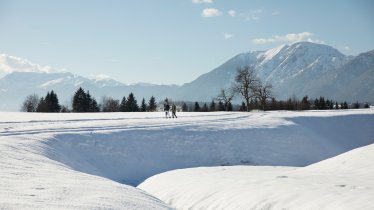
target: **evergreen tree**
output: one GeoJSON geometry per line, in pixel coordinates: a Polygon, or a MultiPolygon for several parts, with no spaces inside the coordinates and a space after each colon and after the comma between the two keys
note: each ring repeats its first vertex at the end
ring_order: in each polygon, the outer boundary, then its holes
{"type": "Polygon", "coordinates": [[[334,103],[331,99],[330,101],[330,109],[333,109],[334,107],[334,103]]]}
{"type": "Polygon", "coordinates": [[[59,101],[56,93],[52,90],[50,94],[50,99],[48,103],[49,104],[49,108],[50,112],[60,112],[61,108],[60,104],[59,106],[59,101]]]}
{"type": "Polygon", "coordinates": [[[73,97],[73,102],[72,106],[73,110],[71,111],[76,112],[88,112],[89,110],[89,100],[87,100],[87,95],[84,90],[84,89],[80,87],[75,93],[73,97]]]}
{"type": "Polygon", "coordinates": [[[182,110],[183,112],[187,112],[188,110],[188,109],[187,105],[184,101],[182,105],[182,110]]]}
{"type": "Polygon", "coordinates": [[[308,96],[304,96],[301,102],[301,110],[309,110],[310,108],[310,103],[308,99],[308,96]]]}
{"type": "Polygon", "coordinates": [[[137,105],[137,100],[135,98],[133,93],[130,93],[127,99],[126,105],[125,107],[125,111],[128,112],[138,112],[139,110],[138,103],[137,105]]]}
{"type": "Polygon", "coordinates": [[[370,108],[369,104],[367,103],[365,103],[364,106],[364,108],[370,108]]]}
{"type": "Polygon", "coordinates": [[[36,111],[37,112],[48,112],[48,106],[46,102],[45,101],[44,97],[41,97],[38,104],[36,111]]]}
{"type": "Polygon", "coordinates": [[[210,109],[209,107],[210,111],[216,111],[216,104],[214,100],[212,100],[210,104],[210,109]]]}
{"type": "Polygon", "coordinates": [[[198,102],[195,102],[194,111],[195,112],[200,112],[201,111],[200,106],[198,102]]]}
{"type": "Polygon", "coordinates": [[[126,110],[126,101],[127,101],[125,96],[124,96],[121,101],[120,106],[120,110],[121,112],[125,112],[126,110]]]}
{"type": "Polygon", "coordinates": [[[142,112],[146,112],[147,110],[147,106],[145,102],[145,100],[143,97],[141,104],[140,112],[141,111],[142,112]]]}
{"type": "Polygon", "coordinates": [[[325,110],[327,106],[326,103],[325,99],[323,99],[325,98],[321,96],[319,99],[319,109],[321,110],[325,110]]]}
{"type": "Polygon", "coordinates": [[[339,106],[337,101],[335,104],[335,109],[339,109],[339,106]]]}
{"type": "Polygon", "coordinates": [[[317,109],[315,110],[320,109],[319,100],[316,98],[314,102],[314,109],[317,109]]]}
{"type": "Polygon", "coordinates": [[[232,102],[228,102],[226,109],[226,111],[233,111],[233,107],[231,103],[232,102]]]}
{"type": "Polygon", "coordinates": [[[66,113],[70,112],[70,111],[67,106],[62,105],[61,107],[61,111],[62,113],[66,113]]]}
{"type": "Polygon", "coordinates": [[[148,111],[152,112],[156,111],[157,107],[156,100],[154,96],[151,96],[148,103],[148,111]]]}
{"type": "Polygon", "coordinates": [[[241,112],[247,111],[246,105],[244,101],[240,104],[242,105],[239,107],[239,111],[243,111],[241,112]]]}
{"type": "Polygon", "coordinates": [[[218,104],[218,111],[225,111],[226,109],[222,101],[219,101],[218,104]]]}
{"type": "Polygon", "coordinates": [[[343,103],[343,108],[341,109],[348,109],[348,105],[346,101],[343,103]]]}
{"type": "Polygon", "coordinates": [[[201,110],[203,112],[208,112],[209,111],[208,107],[206,103],[205,102],[201,110]]]}
{"type": "Polygon", "coordinates": [[[326,109],[330,109],[332,105],[329,100],[326,100],[326,109]]]}
{"type": "Polygon", "coordinates": [[[92,99],[90,94],[88,90],[86,94],[85,92],[86,96],[86,100],[88,104],[88,107],[87,112],[92,112],[91,107],[92,99]]]}
{"type": "Polygon", "coordinates": [[[354,104],[353,102],[353,109],[359,109],[360,107],[360,105],[358,101],[357,100],[354,104]]]}
{"type": "Polygon", "coordinates": [[[90,104],[89,111],[92,112],[100,112],[100,108],[95,98],[92,98],[90,102],[90,104]]]}
{"type": "Polygon", "coordinates": [[[61,108],[61,107],[59,104],[57,94],[55,94],[53,90],[51,92],[47,92],[47,93],[46,97],[40,99],[37,109],[37,112],[60,112],[61,108]]]}

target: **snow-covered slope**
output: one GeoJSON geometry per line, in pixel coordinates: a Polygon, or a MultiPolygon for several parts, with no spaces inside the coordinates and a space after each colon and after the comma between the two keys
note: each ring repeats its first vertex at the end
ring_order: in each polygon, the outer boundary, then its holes
{"type": "Polygon", "coordinates": [[[357,209],[374,209],[373,197],[374,191],[374,144],[345,153],[336,157],[303,168],[285,167],[243,166],[197,168],[176,170],[157,175],[148,179],[138,187],[154,195],[177,209],[294,209],[346,209],[350,210],[357,209]]]}
{"type": "Polygon", "coordinates": [[[202,75],[193,81],[189,83],[183,85],[178,91],[179,95],[177,95],[173,98],[194,101],[209,101],[215,97],[219,94],[221,89],[228,87],[232,84],[238,67],[243,66],[257,62],[257,56],[262,52],[256,51],[250,51],[250,52],[237,55],[228,61],[221,65],[215,69],[207,73],[202,75]]]}
{"type": "MultiPolygon", "coordinates": [[[[275,96],[280,99],[284,99],[293,96],[302,97],[305,95],[316,97],[320,97],[311,90],[320,86],[313,81],[324,77],[329,72],[333,72],[338,68],[344,65],[352,58],[344,55],[337,50],[329,46],[325,45],[308,42],[301,42],[290,45],[284,45],[265,51],[252,51],[247,53],[239,54],[222,65],[182,87],[183,91],[183,96],[191,100],[206,100],[217,95],[220,89],[229,86],[233,81],[234,76],[238,68],[247,65],[253,66],[259,78],[263,81],[273,83],[275,96]],[[195,94],[199,87],[204,87],[198,90],[199,94],[195,94]]],[[[333,96],[330,93],[324,94],[323,91],[321,94],[327,97],[333,96]]],[[[350,100],[353,98],[347,98],[343,100],[350,100]]],[[[331,82],[335,81],[333,77],[331,82]]],[[[373,88],[374,84],[370,84],[373,88]]]]}
{"type": "Polygon", "coordinates": [[[331,71],[323,77],[317,80],[313,81],[316,85],[309,91],[312,92],[316,95],[321,95],[325,93],[329,95],[338,100],[344,100],[350,98],[354,101],[374,101],[374,50],[361,54],[351,60],[346,64],[335,70],[337,71],[331,71]]]}
{"type": "Polygon", "coordinates": [[[115,208],[165,208],[164,204],[144,193],[122,183],[135,185],[156,174],[175,169],[206,166],[241,165],[305,166],[342,153],[355,148],[373,143],[374,112],[371,108],[365,110],[292,112],[228,113],[224,112],[210,113],[178,113],[179,119],[163,119],[164,113],[59,113],[55,114],[39,113],[0,113],[0,208],[115,208]]]}
{"type": "Polygon", "coordinates": [[[33,135],[0,137],[0,149],[1,153],[0,164],[0,209],[168,209],[167,205],[155,198],[133,187],[120,184],[108,179],[79,172],[72,169],[68,166],[47,157],[46,153],[55,150],[44,143],[52,136],[42,135],[33,135]]]}

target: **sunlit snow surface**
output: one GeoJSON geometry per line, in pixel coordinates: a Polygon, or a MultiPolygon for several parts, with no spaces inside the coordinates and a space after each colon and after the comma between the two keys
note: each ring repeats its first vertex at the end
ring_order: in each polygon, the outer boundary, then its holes
{"type": "MultiPolygon", "coordinates": [[[[342,170],[331,170],[325,175],[318,165],[300,169],[289,167],[228,167],[227,165],[305,166],[334,156],[355,148],[374,143],[374,110],[334,111],[230,113],[225,112],[211,113],[179,113],[179,119],[165,119],[163,113],[110,113],[84,114],[70,113],[64,114],[12,113],[0,112],[0,208],[20,209],[29,208],[92,209],[96,208],[119,209],[153,209],[169,208],[153,195],[177,208],[234,208],[238,209],[250,207],[275,209],[298,206],[310,195],[309,207],[317,208],[334,207],[326,196],[313,202],[313,195],[326,193],[326,189],[331,189],[331,199],[339,198],[339,194],[352,190],[362,197],[357,198],[355,193],[343,194],[338,204],[346,203],[358,208],[358,201],[364,201],[362,205],[367,205],[367,196],[373,194],[373,182],[364,176],[373,175],[372,163],[368,170],[361,170],[360,177],[353,176],[357,173],[347,173],[352,167],[342,170]],[[175,171],[151,178],[141,185],[151,195],[125,184],[136,185],[153,175],[175,169],[204,166],[220,166],[224,167],[175,171]],[[192,186],[202,185],[198,189],[204,190],[195,196],[192,191],[187,190],[188,182],[192,186]],[[216,201],[207,199],[208,194],[213,192],[217,193],[216,201]],[[170,178],[169,185],[165,184],[165,176],[176,174],[170,178]],[[179,173],[186,173],[186,181],[180,180],[179,173]],[[320,188],[325,183],[330,185],[320,188]],[[208,176],[200,176],[202,172],[208,176]],[[305,184],[305,190],[301,187],[305,184]]],[[[373,158],[362,157],[363,161],[372,161],[373,158]]]]}
{"type": "Polygon", "coordinates": [[[359,209],[374,209],[373,197],[374,193],[374,145],[372,144],[310,166],[298,168],[292,167],[244,166],[206,167],[176,170],[151,177],[138,187],[156,196],[177,209],[333,209],[346,210],[359,209]]]}

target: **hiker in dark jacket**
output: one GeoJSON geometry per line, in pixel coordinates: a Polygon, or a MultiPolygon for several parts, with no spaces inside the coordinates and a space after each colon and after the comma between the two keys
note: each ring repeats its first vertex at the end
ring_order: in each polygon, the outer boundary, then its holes
{"type": "Polygon", "coordinates": [[[170,104],[169,106],[168,101],[169,100],[165,99],[164,109],[166,117],[167,118],[171,118],[169,113],[170,109],[170,104]]]}
{"type": "Polygon", "coordinates": [[[173,117],[177,118],[176,113],[176,106],[174,103],[172,106],[172,117],[175,118],[173,117]]]}

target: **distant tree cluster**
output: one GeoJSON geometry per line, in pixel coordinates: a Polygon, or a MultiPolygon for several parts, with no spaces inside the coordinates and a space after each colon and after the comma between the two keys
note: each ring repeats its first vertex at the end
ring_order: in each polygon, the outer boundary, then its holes
{"type": "Polygon", "coordinates": [[[294,97],[284,101],[283,100],[279,100],[279,101],[274,98],[272,98],[270,103],[269,106],[269,110],[322,110],[341,109],[348,109],[349,107],[347,103],[348,102],[341,102],[339,103],[335,101],[329,99],[325,99],[324,97],[317,98],[313,100],[309,100],[308,96],[305,96],[300,100],[294,97]]]}
{"type": "Polygon", "coordinates": [[[243,100],[242,104],[238,108],[239,111],[249,111],[255,108],[259,108],[263,110],[267,110],[269,100],[272,96],[272,85],[267,83],[264,84],[260,79],[256,77],[253,68],[250,66],[245,66],[237,69],[237,73],[235,77],[235,83],[230,87],[226,89],[222,89],[219,95],[215,99],[217,102],[217,107],[214,102],[211,103],[210,110],[221,111],[233,111],[234,109],[232,102],[235,96],[240,96],[243,100]]]}
{"type": "Polygon", "coordinates": [[[237,111],[266,110],[316,110],[339,109],[349,109],[347,108],[357,109],[361,107],[368,108],[370,107],[367,103],[363,105],[357,102],[350,105],[346,102],[338,102],[326,99],[322,96],[313,100],[310,100],[307,95],[300,100],[294,97],[287,100],[276,100],[272,95],[272,85],[268,83],[263,83],[260,79],[256,77],[253,68],[250,66],[245,66],[238,69],[235,78],[235,83],[230,87],[226,89],[221,89],[221,91],[218,95],[208,106],[207,103],[198,102],[192,103],[194,104],[184,102],[182,105],[182,111],[189,111],[201,112],[212,111],[237,111]],[[241,97],[244,101],[239,105],[233,105],[232,100],[237,96],[241,97]]]}
{"type": "Polygon", "coordinates": [[[39,98],[36,94],[31,95],[27,96],[21,107],[21,111],[28,112],[59,112],[61,111],[61,107],[58,100],[57,94],[52,90],[51,92],[47,92],[47,96],[39,98]]]}
{"type": "Polygon", "coordinates": [[[357,102],[350,104],[346,102],[338,102],[327,99],[323,97],[318,98],[311,100],[306,96],[300,100],[294,97],[287,100],[276,100],[275,98],[271,98],[265,105],[259,100],[256,98],[250,99],[248,107],[244,101],[239,105],[233,105],[229,102],[225,104],[223,101],[218,101],[212,100],[209,104],[205,102],[182,102],[182,111],[187,112],[200,112],[223,111],[238,111],[245,112],[249,110],[288,110],[292,111],[311,110],[320,110],[343,109],[348,109],[369,108],[369,103],[361,104],[357,102]]]}
{"type": "Polygon", "coordinates": [[[95,98],[90,95],[89,91],[85,92],[83,88],[80,87],[75,93],[73,97],[72,107],[72,111],[75,112],[98,112],[101,110],[100,109],[95,98]]]}
{"type": "MultiPolygon", "coordinates": [[[[348,109],[369,108],[369,103],[361,104],[357,102],[349,104],[345,101],[341,102],[334,101],[323,97],[316,98],[312,100],[305,96],[300,100],[295,97],[284,100],[276,100],[272,95],[272,85],[267,83],[262,83],[255,75],[252,68],[249,65],[238,69],[234,84],[230,88],[224,89],[209,103],[203,102],[173,102],[179,107],[178,110],[185,112],[201,112],[224,111],[234,111],[269,110],[317,110],[340,109],[348,109]],[[237,105],[231,103],[235,96],[240,96],[243,100],[241,104],[237,105]]],[[[35,94],[27,96],[21,106],[21,111],[28,112],[153,112],[157,110],[157,103],[155,97],[151,96],[147,103],[144,97],[139,105],[133,93],[131,93],[126,97],[124,96],[121,101],[110,97],[103,97],[99,105],[95,98],[91,96],[90,92],[80,87],[74,94],[72,100],[71,109],[64,105],[60,105],[57,95],[54,91],[48,92],[46,96],[40,98],[35,94]]]]}
{"type": "Polygon", "coordinates": [[[86,92],[81,86],[74,94],[71,105],[72,109],[70,109],[66,106],[62,106],[59,104],[57,95],[54,91],[48,92],[46,96],[39,99],[39,97],[35,94],[27,96],[23,103],[21,107],[21,111],[28,112],[101,112],[151,112],[156,111],[157,107],[156,99],[152,95],[147,104],[144,98],[142,100],[140,106],[139,106],[135,97],[133,93],[130,93],[127,98],[123,97],[121,101],[114,99],[110,97],[103,97],[101,104],[98,104],[95,98],[91,95],[89,91],[86,92]]]}

